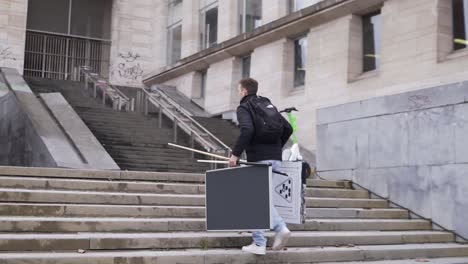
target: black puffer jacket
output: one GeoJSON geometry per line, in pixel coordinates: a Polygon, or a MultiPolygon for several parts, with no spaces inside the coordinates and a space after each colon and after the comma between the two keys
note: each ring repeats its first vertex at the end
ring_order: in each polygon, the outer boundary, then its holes
{"type": "Polygon", "coordinates": [[[243,97],[237,110],[237,116],[240,128],[240,134],[234,147],[233,148],[232,154],[239,157],[245,149],[247,156],[247,160],[250,162],[255,162],[265,160],[282,160],[282,149],[292,133],[292,127],[286,119],[282,118],[284,126],[283,135],[279,137],[276,143],[270,144],[262,144],[257,141],[255,134],[255,129],[251,111],[249,106],[247,104],[250,99],[257,96],[255,95],[248,95],[243,97]]]}

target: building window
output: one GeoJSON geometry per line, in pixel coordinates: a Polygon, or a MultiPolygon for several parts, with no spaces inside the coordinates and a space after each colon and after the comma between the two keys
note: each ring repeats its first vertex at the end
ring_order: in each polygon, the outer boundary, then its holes
{"type": "Polygon", "coordinates": [[[315,4],[324,0],[289,0],[289,9],[290,13],[295,12],[302,9],[315,4]]]}
{"type": "Polygon", "coordinates": [[[251,56],[250,55],[242,58],[242,78],[246,78],[250,77],[251,58],[251,56]]]}
{"type": "Polygon", "coordinates": [[[305,78],[306,70],[305,72],[307,53],[307,39],[305,36],[294,40],[294,87],[300,87],[305,85],[305,78]]]}
{"type": "Polygon", "coordinates": [[[200,94],[199,98],[201,99],[205,98],[206,89],[207,83],[207,70],[203,70],[205,71],[201,71],[201,85],[200,94]]]}
{"type": "Polygon", "coordinates": [[[203,49],[211,47],[217,43],[218,19],[218,5],[217,1],[209,0],[204,0],[201,4],[200,14],[201,16],[201,38],[200,36],[201,44],[201,48],[203,49]]]}
{"type": "Polygon", "coordinates": [[[182,0],[169,0],[169,9],[167,35],[167,61],[169,65],[173,64],[181,58],[182,29],[182,0]]]}
{"type": "Polygon", "coordinates": [[[240,18],[240,32],[243,33],[250,32],[261,25],[262,15],[262,0],[239,0],[240,18]]]}
{"type": "Polygon", "coordinates": [[[380,64],[381,44],[381,15],[380,11],[373,13],[369,14],[362,17],[363,39],[363,72],[367,72],[372,71],[378,69],[380,64]]]}
{"type": "Polygon", "coordinates": [[[43,31],[49,33],[56,33],[83,37],[109,40],[111,37],[111,22],[112,0],[101,0],[103,1],[87,0],[74,1],[70,0],[29,0],[28,5],[27,30],[43,31]]]}
{"type": "Polygon", "coordinates": [[[468,0],[452,0],[453,24],[453,35],[454,41],[453,45],[454,50],[458,50],[466,48],[468,46],[467,35],[468,24],[468,20],[466,16],[468,13],[468,0]]]}

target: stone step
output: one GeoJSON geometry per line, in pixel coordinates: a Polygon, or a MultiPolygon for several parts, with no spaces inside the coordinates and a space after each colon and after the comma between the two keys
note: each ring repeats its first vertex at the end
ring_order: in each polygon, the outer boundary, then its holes
{"type": "MultiPolygon", "coordinates": [[[[33,233],[24,234],[10,233],[0,233],[0,251],[38,251],[45,251],[76,250],[80,249],[89,250],[145,249],[150,248],[154,249],[223,248],[232,248],[241,247],[251,242],[251,234],[244,232],[178,232],[174,233],[101,233],[53,234],[33,233]]],[[[288,242],[287,247],[309,247],[343,245],[382,245],[420,243],[446,243],[454,241],[454,235],[448,232],[430,231],[387,231],[383,232],[377,231],[368,231],[352,232],[344,231],[320,232],[294,231],[288,242]]],[[[267,231],[266,236],[272,238],[275,234],[267,231]]],[[[270,247],[273,239],[268,239],[270,247]]]]}
{"type": "Polygon", "coordinates": [[[16,203],[0,202],[0,216],[37,216],[39,215],[51,217],[149,217],[147,218],[154,217],[205,217],[205,207],[199,206],[171,206],[135,205],[116,205],[94,204],[79,204],[47,203],[16,203]]]}
{"type": "Polygon", "coordinates": [[[160,263],[180,263],[203,264],[228,263],[247,263],[251,264],[258,263],[310,263],[310,261],[318,262],[349,261],[397,260],[408,259],[452,257],[468,257],[468,246],[454,243],[435,243],[433,244],[378,245],[373,245],[341,247],[333,247],[289,248],[283,251],[274,251],[268,250],[266,256],[260,257],[251,254],[245,253],[238,249],[178,250],[163,251],[149,250],[111,251],[90,251],[83,254],[75,252],[58,252],[36,253],[27,252],[9,253],[0,253],[1,264],[84,264],[95,263],[104,264],[127,263],[149,264],[160,263]]]}
{"type": "Polygon", "coordinates": [[[343,189],[329,188],[323,188],[319,189],[307,188],[306,190],[306,194],[307,196],[316,197],[323,197],[344,198],[370,198],[370,195],[368,191],[362,190],[343,189]]]}
{"type": "MultiPolygon", "coordinates": [[[[206,231],[205,218],[136,218],[130,217],[124,218],[120,217],[44,217],[4,216],[0,218],[0,232],[53,232],[57,233],[74,232],[167,232],[186,231],[206,231]]],[[[376,231],[431,230],[431,225],[429,221],[421,220],[379,220],[343,219],[339,220],[335,219],[309,219],[303,224],[288,224],[289,228],[294,231],[376,231]]]]}
{"type": "Polygon", "coordinates": [[[368,199],[346,198],[310,198],[306,198],[306,203],[307,207],[335,208],[361,208],[359,207],[366,208],[388,208],[389,206],[388,201],[381,199],[368,199]]]}
{"type": "Polygon", "coordinates": [[[114,192],[130,192],[137,193],[141,192],[173,194],[203,194],[205,190],[205,186],[200,184],[178,183],[167,183],[124,181],[95,180],[77,179],[64,179],[42,178],[14,177],[0,176],[0,187],[3,188],[37,189],[45,189],[85,191],[114,192]]]}
{"type": "Polygon", "coordinates": [[[421,258],[401,260],[394,260],[372,261],[363,261],[341,262],[323,262],[317,264],[320,264],[324,263],[331,264],[416,264],[420,263],[441,264],[464,264],[468,263],[468,257],[455,257],[451,258],[421,258]]]}
{"type": "Polygon", "coordinates": [[[205,204],[205,195],[171,194],[132,193],[112,192],[78,191],[54,190],[36,190],[5,188],[0,188],[0,201],[7,202],[21,202],[56,203],[90,204],[113,204],[136,205],[165,205],[200,206],[205,204]]]}
{"type": "Polygon", "coordinates": [[[190,167],[186,167],[180,166],[179,167],[177,163],[165,164],[154,165],[152,164],[138,164],[132,163],[129,161],[125,162],[119,162],[118,165],[122,168],[120,169],[133,170],[139,171],[138,170],[144,169],[147,171],[174,171],[190,173],[191,172],[195,172],[202,173],[206,171],[209,167],[209,165],[190,164],[190,167]]]}
{"type": "MultiPolygon", "coordinates": [[[[88,124],[97,125],[104,128],[108,128],[116,125],[116,124],[133,129],[138,128],[142,128],[155,129],[159,130],[159,124],[157,119],[148,119],[136,117],[121,117],[113,115],[105,115],[98,117],[80,113],[80,117],[88,124]]],[[[167,130],[167,127],[162,127],[161,130],[167,130]]],[[[115,127],[118,128],[120,127],[115,127]]]]}
{"type": "MultiPolygon", "coordinates": [[[[34,203],[0,202],[0,215],[5,216],[33,216],[44,215],[52,217],[58,217],[62,216],[73,217],[175,217],[205,217],[205,206],[187,206],[137,205],[95,204],[79,204],[75,203],[65,204],[61,201],[60,203],[42,203],[35,201],[34,203]]],[[[408,219],[409,215],[407,210],[397,209],[373,209],[367,210],[356,208],[307,208],[307,219],[327,219],[331,218],[340,219],[408,219]]]]}
{"type": "Polygon", "coordinates": [[[118,150],[109,149],[108,153],[112,153],[113,158],[116,159],[137,159],[147,161],[162,158],[170,159],[183,160],[191,159],[191,158],[190,154],[184,153],[169,153],[162,151],[155,155],[154,153],[131,154],[129,154],[126,152],[118,150]]]}
{"type": "Polygon", "coordinates": [[[350,181],[332,181],[328,180],[314,179],[311,178],[307,179],[307,187],[314,187],[331,188],[348,189],[352,188],[352,185],[350,181]]]}
{"type": "Polygon", "coordinates": [[[128,163],[136,166],[141,165],[148,167],[154,167],[158,168],[167,166],[168,167],[172,167],[175,165],[177,166],[174,168],[184,169],[191,169],[185,167],[189,166],[204,169],[208,169],[209,165],[205,163],[198,163],[195,159],[188,157],[182,159],[177,157],[165,156],[156,156],[158,157],[136,158],[126,158],[114,157],[114,161],[119,164],[126,164],[128,163]]]}
{"type": "Polygon", "coordinates": [[[160,172],[150,172],[128,171],[116,171],[94,170],[77,170],[73,169],[51,168],[18,167],[4,166],[0,166],[0,175],[11,176],[41,177],[54,178],[59,178],[90,179],[122,180],[133,181],[147,181],[180,182],[203,183],[205,178],[205,174],[193,173],[182,173],[160,172]]]}
{"type": "MultiPolygon", "coordinates": [[[[37,190],[49,190],[84,191],[100,192],[104,194],[107,192],[141,193],[176,194],[205,194],[205,186],[200,184],[172,183],[139,182],[94,180],[76,179],[31,178],[23,177],[12,177],[0,176],[0,188],[7,188],[37,190]]],[[[388,208],[388,201],[377,199],[345,199],[323,198],[306,198],[306,203],[308,207],[343,208],[355,208],[359,207],[368,208],[388,208]]]]}
{"type": "Polygon", "coordinates": [[[332,218],[341,219],[346,218],[369,219],[409,219],[409,213],[407,210],[394,208],[388,209],[373,209],[351,208],[307,208],[306,213],[308,218],[332,218]]]}

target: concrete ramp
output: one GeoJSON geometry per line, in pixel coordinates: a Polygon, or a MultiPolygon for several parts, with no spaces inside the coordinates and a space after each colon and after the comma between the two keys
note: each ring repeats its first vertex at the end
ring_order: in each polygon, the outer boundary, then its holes
{"type": "MultiPolygon", "coordinates": [[[[49,109],[36,97],[22,77],[15,69],[1,68],[0,85],[0,134],[2,139],[0,143],[0,164],[5,165],[47,167],[80,168],[91,168],[100,162],[94,162],[95,156],[89,155],[90,150],[79,144],[74,141],[78,136],[71,138],[70,134],[80,133],[80,131],[71,131],[76,128],[70,125],[78,117],[72,115],[67,110],[68,120],[64,128],[54,117],[49,109]],[[63,129],[69,125],[69,133],[63,129]]],[[[109,162],[110,166],[100,169],[120,169],[115,163],[109,162]]],[[[91,133],[87,137],[93,137],[91,133]]],[[[54,109],[56,113],[59,109],[54,109]]]]}

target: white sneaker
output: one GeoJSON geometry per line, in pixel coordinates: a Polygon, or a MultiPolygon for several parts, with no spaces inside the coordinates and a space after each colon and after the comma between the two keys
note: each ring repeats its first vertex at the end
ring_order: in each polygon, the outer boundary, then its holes
{"type": "Polygon", "coordinates": [[[279,231],[275,236],[275,239],[272,248],[274,250],[282,250],[286,245],[291,234],[290,230],[286,227],[285,227],[279,231]]]}
{"type": "Polygon", "coordinates": [[[250,245],[242,247],[242,251],[255,254],[258,255],[265,255],[266,253],[266,246],[258,246],[254,243],[253,243],[250,245]]]}

